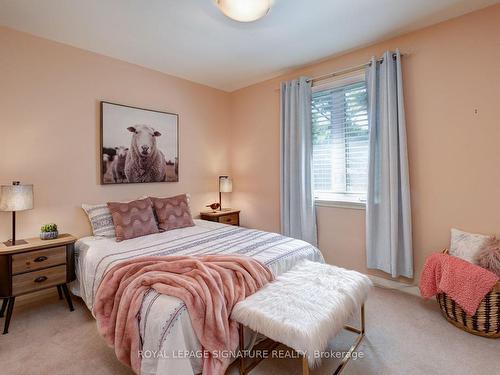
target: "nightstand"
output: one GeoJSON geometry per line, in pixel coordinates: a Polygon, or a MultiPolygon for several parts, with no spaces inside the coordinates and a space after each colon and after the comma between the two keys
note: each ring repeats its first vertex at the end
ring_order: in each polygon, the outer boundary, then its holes
{"type": "Polygon", "coordinates": [[[70,311],[74,310],[67,284],[75,279],[74,262],[74,245],[76,238],[68,234],[62,234],[55,240],[42,240],[38,238],[26,239],[27,243],[8,247],[0,243],[0,296],[3,300],[0,312],[0,317],[4,316],[5,310],[7,310],[3,334],[7,334],[11,319],[15,300],[18,296],[57,286],[59,298],[65,297],[70,311]]]}
{"type": "Polygon", "coordinates": [[[200,218],[203,220],[213,221],[225,224],[239,226],[239,216],[240,210],[224,209],[220,211],[208,211],[200,213],[200,218]]]}

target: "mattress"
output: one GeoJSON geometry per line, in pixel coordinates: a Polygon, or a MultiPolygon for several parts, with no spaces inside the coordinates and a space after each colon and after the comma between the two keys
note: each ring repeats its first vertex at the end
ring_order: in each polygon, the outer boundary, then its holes
{"type": "MultiPolygon", "coordinates": [[[[85,237],[75,243],[77,280],[72,284],[72,292],[81,297],[91,311],[99,284],[106,272],[115,265],[136,257],[145,256],[220,254],[239,254],[251,256],[269,267],[275,276],[284,273],[302,259],[323,262],[323,258],[319,250],[308,243],[273,233],[199,220],[195,220],[195,226],[150,235],[116,243],[115,238],[85,237]]],[[[199,374],[202,368],[202,361],[199,355],[201,348],[192,327],[186,307],[182,301],[175,297],[158,294],[152,289],[145,293],[139,317],[139,325],[143,355],[141,366],[141,374],[199,374]]]]}

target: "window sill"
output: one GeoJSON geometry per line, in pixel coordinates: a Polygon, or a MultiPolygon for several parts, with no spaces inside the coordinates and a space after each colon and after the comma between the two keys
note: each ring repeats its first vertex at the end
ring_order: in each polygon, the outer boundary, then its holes
{"type": "Polygon", "coordinates": [[[350,209],[365,210],[367,205],[363,202],[354,202],[342,201],[324,200],[316,199],[314,203],[316,205],[314,206],[327,207],[343,208],[350,209]]]}

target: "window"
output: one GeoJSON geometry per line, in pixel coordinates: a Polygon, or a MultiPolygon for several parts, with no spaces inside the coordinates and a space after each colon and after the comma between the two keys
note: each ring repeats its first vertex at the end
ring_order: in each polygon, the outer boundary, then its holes
{"type": "Polygon", "coordinates": [[[313,88],[312,103],[313,159],[313,187],[316,200],[324,201],[364,203],[366,199],[368,172],[368,157],[369,137],[367,103],[367,90],[364,75],[336,81],[330,84],[313,88]]]}

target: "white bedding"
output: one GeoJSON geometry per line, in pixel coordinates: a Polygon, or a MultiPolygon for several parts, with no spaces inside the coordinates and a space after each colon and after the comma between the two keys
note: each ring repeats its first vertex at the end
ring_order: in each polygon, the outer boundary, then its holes
{"type": "MultiPolygon", "coordinates": [[[[232,226],[207,221],[195,220],[195,226],[150,235],[117,243],[113,238],[87,237],[78,240],[76,244],[76,266],[77,280],[72,286],[72,291],[83,299],[91,312],[96,291],[104,274],[113,266],[123,261],[139,256],[182,255],[192,255],[222,253],[237,253],[251,256],[269,267],[275,276],[287,271],[300,260],[305,259],[323,262],[323,258],[319,250],[306,242],[286,237],[278,234],[232,226]]],[[[192,328],[188,313],[182,301],[174,297],[159,294],[151,289],[144,297],[139,319],[142,348],[145,355],[142,360],[141,374],[197,374],[201,372],[201,358],[182,358],[184,353],[200,351],[201,347],[192,328]]]]}

